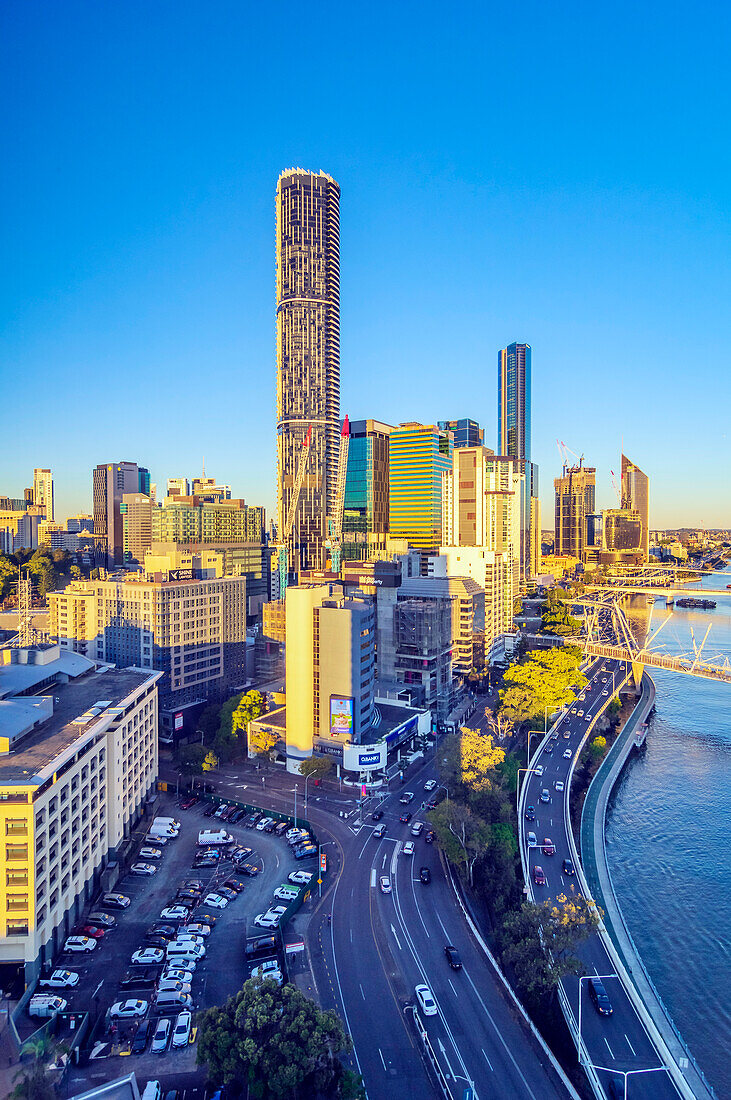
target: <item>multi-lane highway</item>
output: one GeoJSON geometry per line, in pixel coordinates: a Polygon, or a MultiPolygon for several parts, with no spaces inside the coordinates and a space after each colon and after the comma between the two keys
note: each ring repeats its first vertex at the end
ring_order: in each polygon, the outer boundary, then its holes
{"type": "Polygon", "coordinates": [[[470,1085],[479,1100],[494,1096],[524,1100],[551,1100],[568,1095],[544,1051],[531,1035],[469,931],[444,874],[437,847],[410,833],[414,822],[423,819],[424,783],[434,776],[434,764],[426,764],[381,803],[385,835],[373,836],[376,822],[369,818],[344,851],[344,865],[332,903],[330,964],[335,976],[334,985],[343,1000],[338,1005],[352,1036],[370,1100],[421,1100],[434,1093],[434,1076],[426,1077],[417,1030],[408,1006],[414,1003],[416,985],[427,984],[437,1005],[437,1016],[420,1016],[452,1096],[459,1099],[470,1085]],[[443,950],[448,943],[458,948],[462,969],[452,970],[443,950]],[[405,790],[413,791],[415,800],[406,807],[398,801],[405,790]],[[398,820],[405,808],[414,812],[408,825],[398,820]],[[432,881],[421,883],[420,868],[427,867],[432,881]],[[391,892],[382,892],[380,878],[388,877],[391,892]],[[404,844],[414,842],[414,855],[404,855],[404,844]],[[383,995],[384,977],[388,985],[388,996],[383,995]]]}
{"type": "MultiPolygon", "coordinates": [[[[522,838],[531,894],[538,903],[578,891],[575,871],[567,875],[563,861],[571,859],[568,806],[570,779],[580,746],[597,716],[628,677],[628,666],[622,662],[596,660],[586,669],[589,682],[569,711],[552,727],[552,735],[533,756],[521,796],[522,838]],[[542,883],[536,865],[543,870],[546,882],[542,883]],[[545,840],[551,840],[554,851],[550,855],[545,840]]],[[[565,978],[563,985],[582,1042],[582,1061],[593,1065],[607,1095],[637,1100],[646,1097],[655,1100],[677,1100],[678,1093],[639,1012],[630,998],[599,935],[594,935],[579,947],[578,954],[587,970],[584,978],[565,978]],[[613,1006],[611,1016],[599,1015],[589,995],[587,978],[600,976],[613,1006]]]]}

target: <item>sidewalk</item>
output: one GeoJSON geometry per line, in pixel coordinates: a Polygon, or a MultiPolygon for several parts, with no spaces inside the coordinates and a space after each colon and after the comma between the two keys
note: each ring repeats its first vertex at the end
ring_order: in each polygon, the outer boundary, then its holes
{"type": "Polygon", "coordinates": [[[17,1083],[15,1079],[20,1069],[17,1047],[7,1022],[3,1021],[0,1033],[0,1096],[6,1097],[11,1094],[17,1083]]]}

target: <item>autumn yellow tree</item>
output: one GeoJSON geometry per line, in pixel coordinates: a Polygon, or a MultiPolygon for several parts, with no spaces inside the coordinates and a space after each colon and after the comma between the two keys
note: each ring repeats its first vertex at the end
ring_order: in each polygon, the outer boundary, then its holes
{"type": "Polygon", "coordinates": [[[496,781],[495,770],[505,760],[505,751],[495,746],[491,735],[484,735],[479,731],[464,727],[446,739],[440,750],[440,774],[447,787],[458,785],[462,786],[467,794],[479,794],[491,789],[496,781]]]}

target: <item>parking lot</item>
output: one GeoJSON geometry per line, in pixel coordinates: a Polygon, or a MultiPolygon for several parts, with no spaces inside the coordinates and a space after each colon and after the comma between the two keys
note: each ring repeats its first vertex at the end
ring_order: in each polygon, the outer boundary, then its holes
{"type": "MultiPolygon", "coordinates": [[[[294,870],[315,871],[315,858],[296,861],[286,839],[204,814],[210,805],[202,802],[187,810],[165,795],[156,803],[155,816],[175,818],[180,824],[180,834],[163,845],[159,859],[148,861],[157,871],[148,877],[126,874],[113,889],[131,900],[126,910],[106,909],[97,898],[88,911],[106,911],[115,917],[115,924],[88,954],[62,954],[53,965],[78,972],[81,980],[72,990],[39,990],[56,993],[68,1001],[67,1012],[95,1010],[106,1017],[97,1037],[108,1045],[102,1053],[113,1056],[134,1052],[134,1068],[140,1079],[195,1070],[195,1012],[223,1002],[239,990],[255,965],[276,956],[287,979],[286,961],[281,950],[263,951],[249,960],[246,956],[246,937],[272,935],[268,929],[254,927],[254,916],[284,902],[274,899],[273,892],[294,870]],[[148,981],[158,979],[163,967],[131,965],[132,954],[146,946],[146,937],[153,924],[161,921],[161,911],[174,903],[178,889],[191,878],[199,881],[203,889],[202,899],[230,878],[244,886],[222,910],[201,902],[191,912],[189,920],[208,924],[212,932],[205,939],[205,957],[199,960],[192,974],[191,990],[193,1019],[192,1042],[182,1049],[168,1048],[164,1054],[151,1054],[149,1038],[142,1053],[134,1050],[134,1038],[139,1026],[139,1019],[113,1021],[107,1014],[111,1004],[131,999],[148,1002],[146,1017],[156,1021],[162,1015],[174,1022],[182,1006],[162,1011],[153,1004],[156,989],[121,984],[125,975],[145,975],[148,981]],[[225,847],[220,848],[224,857],[212,867],[194,867],[199,830],[224,829],[233,836],[236,844],[253,850],[241,859],[260,871],[249,877],[234,866],[225,847]]],[[[44,1021],[28,1019],[29,1032],[44,1021]]],[[[139,847],[151,821],[139,833],[139,847]]]]}

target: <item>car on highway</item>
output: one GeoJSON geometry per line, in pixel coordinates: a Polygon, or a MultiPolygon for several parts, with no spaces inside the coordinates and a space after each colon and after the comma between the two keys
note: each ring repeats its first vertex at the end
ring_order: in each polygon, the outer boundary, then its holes
{"type": "Polygon", "coordinates": [[[428,986],[424,984],[420,984],[415,987],[415,996],[419,1007],[425,1016],[434,1016],[438,1014],[437,1005],[428,986]]]}
{"type": "Polygon", "coordinates": [[[544,751],[547,754],[552,754],[554,750],[554,743],[552,738],[546,745],[544,751]]]}
{"type": "Polygon", "coordinates": [[[564,782],[560,780],[556,780],[554,783],[554,788],[558,793],[562,793],[564,790],[564,782]]]}
{"type": "Polygon", "coordinates": [[[571,759],[572,757],[572,751],[570,748],[566,748],[563,753],[563,759],[571,759]]]}
{"type": "Polygon", "coordinates": [[[209,893],[204,899],[203,904],[216,908],[223,909],[229,904],[229,899],[218,893],[209,893]]]}
{"type": "Polygon", "coordinates": [[[555,846],[550,837],[545,837],[543,841],[542,849],[542,853],[547,856],[553,856],[555,853],[555,846]]]}
{"type": "Polygon", "coordinates": [[[391,893],[392,889],[390,879],[388,876],[381,876],[379,880],[379,884],[381,892],[385,894],[391,893]]]}
{"type": "Polygon", "coordinates": [[[431,878],[432,878],[430,869],[427,867],[421,867],[419,874],[419,879],[422,884],[427,884],[431,883],[431,878]]]}
{"type": "Polygon", "coordinates": [[[575,712],[579,718],[584,717],[584,713],[583,709],[575,712]]]}
{"type": "Polygon", "coordinates": [[[589,989],[589,993],[596,1010],[600,1015],[607,1016],[612,1015],[613,1010],[610,999],[601,979],[597,977],[590,977],[587,982],[589,989]]]}
{"type": "Polygon", "coordinates": [[[445,955],[450,965],[453,970],[462,970],[462,962],[458,950],[452,945],[446,945],[444,949],[445,955]]]}
{"type": "Polygon", "coordinates": [[[527,834],[527,843],[528,847],[533,847],[537,846],[537,838],[535,832],[531,830],[527,834]]]}
{"type": "Polygon", "coordinates": [[[39,987],[55,989],[66,988],[70,988],[78,984],[80,977],[78,973],[67,969],[57,969],[48,977],[39,979],[39,987]]]}
{"type": "Polygon", "coordinates": [[[399,799],[400,803],[406,805],[413,801],[414,797],[414,793],[410,791],[406,791],[401,795],[399,799]]]}
{"type": "Polygon", "coordinates": [[[116,910],[120,910],[128,908],[131,903],[130,898],[119,893],[107,893],[103,895],[100,905],[104,908],[116,910]]]}
{"type": "Polygon", "coordinates": [[[145,1019],[139,1025],[134,1036],[131,1047],[131,1054],[140,1054],[144,1052],[153,1027],[153,1021],[150,1019],[145,1019]]]}
{"type": "Polygon", "coordinates": [[[116,1019],[128,1019],[139,1018],[147,1014],[148,1006],[147,1000],[139,1000],[131,999],[113,1004],[109,1010],[110,1017],[116,1019]]]}
{"type": "Polygon", "coordinates": [[[563,738],[566,740],[570,739],[571,733],[570,727],[566,727],[563,732],[563,738]]]}
{"type": "Polygon", "coordinates": [[[435,834],[433,829],[429,828],[426,832],[424,838],[426,844],[432,844],[435,838],[435,834]]]}
{"type": "Polygon", "coordinates": [[[97,912],[92,912],[86,919],[86,924],[102,928],[108,930],[116,926],[116,919],[113,915],[97,912]]]}
{"type": "Polygon", "coordinates": [[[542,803],[546,803],[550,802],[550,793],[548,789],[544,788],[541,790],[540,800],[542,803]]]}
{"type": "Polygon", "coordinates": [[[544,775],[544,765],[539,764],[534,767],[533,771],[536,775],[540,777],[544,775]]]}
{"type": "Polygon", "coordinates": [[[169,1018],[161,1017],[158,1022],[153,1038],[151,1048],[151,1053],[164,1053],[167,1048],[169,1040],[171,1022],[169,1018]]]}
{"type": "Polygon", "coordinates": [[[142,860],[159,860],[162,856],[162,852],[157,848],[149,847],[145,846],[140,849],[139,854],[142,860]]]}
{"type": "Polygon", "coordinates": [[[154,865],[144,862],[135,862],[130,868],[130,874],[137,876],[151,876],[156,873],[157,869],[154,865]]]}
{"type": "Polygon", "coordinates": [[[528,821],[535,821],[535,807],[532,805],[528,805],[525,810],[525,819],[528,821]]]}
{"type": "Polygon", "coordinates": [[[412,825],[411,830],[411,835],[415,837],[419,837],[423,831],[424,827],[424,822],[418,821],[412,825]]]}
{"type": "Polygon", "coordinates": [[[91,953],[97,946],[96,940],[87,936],[78,935],[74,935],[66,939],[64,944],[63,951],[73,953],[91,953]]]}
{"type": "Polygon", "coordinates": [[[542,886],[546,885],[546,877],[544,871],[540,865],[535,865],[533,869],[533,873],[534,883],[537,885],[542,886]]]}
{"type": "Polygon", "coordinates": [[[406,856],[413,856],[415,847],[413,842],[409,841],[410,842],[405,843],[403,849],[403,854],[406,856]]]}
{"type": "Polygon", "coordinates": [[[602,696],[608,696],[609,693],[607,688],[602,691],[602,696]]]}
{"type": "Polygon", "coordinates": [[[381,823],[375,827],[372,834],[374,838],[380,838],[384,836],[386,831],[386,823],[381,823]]]}
{"type": "Polygon", "coordinates": [[[381,809],[377,809],[371,813],[371,819],[375,821],[379,821],[383,816],[385,812],[381,809]]]}
{"type": "Polygon", "coordinates": [[[135,965],[149,966],[162,964],[164,957],[164,951],[159,948],[148,947],[135,951],[131,957],[131,963],[135,965]]]}
{"type": "Polygon", "coordinates": [[[428,792],[432,791],[436,788],[437,784],[435,779],[428,779],[424,785],[424,790],[428,792]]]}
{"type": "Polygon", "coordinates": [[[190,1011],[185,1010],[178,1014],[173,1032],[172,1043],[173,1048],[181,1048],[188,1045],[190,1038],[192,1019],[190,1011]]]}
{"type": "Polygon", "coordinates": [[[563,873],[570,875],[575,875],[575,869],[572,860],[569,858],[564,858],[562,866],[563,873]]]}
{"type": "Polygon", "coordinates": [[[411,821],[413,814],[407,811],[401,814],[399,819],[402,824],[407,824],[411,821]]]}
{"type": "Polygon", "coordinates": [[[290,872],[288,879],[291,883],[302,885],[307,885],[313,877],[313,872],[301,871],[290,872]]]}

